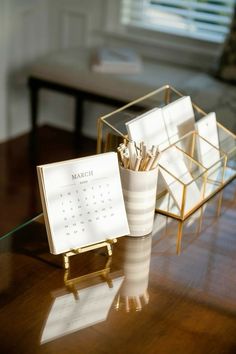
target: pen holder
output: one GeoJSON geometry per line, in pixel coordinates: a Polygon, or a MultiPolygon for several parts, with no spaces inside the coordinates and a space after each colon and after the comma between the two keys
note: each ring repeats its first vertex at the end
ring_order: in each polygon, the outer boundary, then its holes
{"type": "Polygon", "coordinates": [[[126,169],[120,166],[120,170],[121,180],[126,211],[130,230],[130,235],[135,237],[142,236],[146,235],[152,232],[155,211],[158,168],[148,171],[135,171],[128,169],[126,169]]]}

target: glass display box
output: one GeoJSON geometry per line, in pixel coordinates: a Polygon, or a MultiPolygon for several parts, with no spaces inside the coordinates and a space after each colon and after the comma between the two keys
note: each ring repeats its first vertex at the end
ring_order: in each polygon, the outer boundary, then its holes
{"type": "MultiPolygon", "coordinates": [[[[188,170],[177,173],[175,167],[170,164],[166,166],[163,162],[165,159],[161,158],[159,165],[159,173],[157,190],[156,211],[183,221],[198,208],[228,183],[236,176],[236,135],[217,122],[218,146],[212,144],[210,137],[203,137],[195,130],[189,132],[173,141],[173,138],[169,140],[167,145],[160,155],[164,156],[171,151],[178,161],[182,161],[188,170]]],[[[128,141],[128,135],[126,123],[156,107],[162,108],[167,105],[184,96],[184,95],[170,85],[166,85],[110,113],[103,116],[98,119],[97,152],[115,151],[121,142],[128,141]]],[[[192,105],[196,122],[198,122],[208,114],[192,102],[192,105]]]]}

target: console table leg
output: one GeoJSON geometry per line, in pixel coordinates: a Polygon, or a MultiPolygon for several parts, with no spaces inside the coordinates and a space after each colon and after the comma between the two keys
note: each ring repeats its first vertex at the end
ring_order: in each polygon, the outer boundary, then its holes
{"type": "Polygon", "coordinates": [[[84,102],[83,97],[79,96],[76,96],[75,99],[75,145],[77,149],[78,149],[80,145],[80,141],[82,133],[83,115],[83,104],[84,102]]]}
{"type": "Polygon", "coordinates": [[[37,133],[36,135],[37,129],[37,124],[38,104],[38,95],[39,89],[36,84],[35,86],[32,81],[29,81],[30,96],[31,124],[30,144],[30,154],[31,158],[35,159],[36,153],[37,141],[37,133]]]}

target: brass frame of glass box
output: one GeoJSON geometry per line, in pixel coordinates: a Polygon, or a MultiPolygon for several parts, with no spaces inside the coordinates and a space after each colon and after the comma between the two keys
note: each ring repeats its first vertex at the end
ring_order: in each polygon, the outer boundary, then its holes
{"type": "MultiPolygon", "coordinates": [[[[160,229],[162,230],[160,231],[165,233],[161,233],[161,238],[158,239],[158,242],[165,239],[165,237],[176,236],[175,251],[177,255],[180,255],[182,251],[182,242],[183,238],[186,238],[186,243],[190,244],[200,236],[201,232],[216,222],[221,215],[223,196],[224,192],[222,188],[221,191],[213,198],[198,209],[197,213],[191,216],[186,220],[183,221],[172,218],[168,218],[160,214],[155,217],[160,221],[156,225],[162,225],[162,221],[157,218],[165,218],[165,227],[160,229]],[[213,213],[208,216],[205,212],[205,207],[208,208],[208,206],[213,207],[213,213]],[[213,219],[212,220],[209,225],[209,220],[213,219]],[[204,224],[207,219],[208,223],[204,224]],[[213,199],[213,204],[210,203],[213,199]]],[[[155,230],[153,234],[155,240],[156,235],[159,233],[159,230],[155,230]]]]}
{"type": "MultiPolygon", "coordinates": [[[[129,108],[142,107],[148,108],[150,106],[142,105],[145,101],[160,94],[160,95],[164,93],[164,105],[165,105],[171,102],[171,96],[173,92],[178,97],[183,97],[184,95],[173,87],[169,85],[165,85],[160,88],[156,90],[151,92],[144,96],[137,99],[114,111],[99,118],[97,127],[98,131],[97,140],[97,153],[105,152],[106,151],[110,151],[107,140],[106,138],[105,142],[105,146],[103,149],[103,131],[105,127],[111,130],[116,136],[128,141],[129,141],[128,136],[120,131],[108,121],[110,117],[114,118],[115,114],[121,113],[129,108]]],[[[160,209],[156,209],[156,211],[163,214],[183,221],[188,217],[208,200],[227,184],[236,177],[236,171],[227,179],[223,178],[221,183],[219,183],[218,187],[209,195],[205,197],[198,203],[189,212],[184,214],[185,200],[185,191],[183,194],[183,206],[182,210],[181,215],[177,215],[160,209]]],[[[229,154],[235,151],[235,158],[236,156],[236,144],[232,150],[233,151],[223,151],[220,149],[222,155],[224,155],[224,170],[223,174],[225,173],[225,169],[227,166],[227,161],[229,154]]],[[[226,134],[230,136],[236,141],[236,135],[234,134],[219,123],[217,123],[219,129],[222,129],[226,134]]],[[[192,103],[194,109],[202,118],[208,114],[204,111],[194,103],[192,103]]],[[[209,171],[212,167],[212,165],[209,169],[205,168],[205,185],[207,182],[207,176],[209,171]]],[[[185,138],[187,134],[186,135],[174,143],[170,145],[167,149],[176,144],[184,138],[185,138]]],[[[205,140],[211,145],[215,148],[212,144],[202,137],[201,138],[205,140]]],[[[192,133],[197,135],[197,132],[189,132],[188,134],[192,133]]],[[[196,164],[200,163],[194,159],[193,160],[196,164]]],[[[189,154],[187,158],[192,158],[189,154]]],[[[177,181],[179,179],[174,176],[177,181]]]]}
{"type": "MultiPolygon", "coordinates": [[[[214,149],[220,151],[209,142],[198,134],[196,131],[192,131],[183,136],[183,137],[165,149],[163,153],[170,148],[175,147],[183,153],[185,159],[190,159],[193,163],[201,168],[203,172],[200,174],[189,183],[183,183],[180,179],[175,176],[169,171],[167,171],[164,167],[160,165],[160,170],[164,170],[180,184],[183,186],[182,200],[181,202],[180,215],[166,211],[156,207],[156,211],[165,215],[167,215],[182,221],[187,218],[195,211],[218,192],[225,184],[224,179],[225,171],[227,163],[227,156],[222,151],[221,154],[222,156],[208,168],[203,165],[202,163],[195,159],[189,154],[182,150],[178,145],[181,142],[188,136],[192,136],[192,142],[191,150],[193,149],[193,145],[196,144],[196,135],[204,141],[214,149]],[[198,181],[196,180],[201,177],[203,178],[203,182],[201,194],[201,201],[197,203],[194,207],[187,212],[185,212],[185,205],[188,191],[187,190],[188,186],[192,183],[198,181]],[[222,161],[222,177],[220,182],[216,181],[212,181],[212,184],[215,184],[217,187],[208,195],[206,195],[206,187],[208,182],[211,181],[208,177],[212,172],[215,166],[222,161]]],[[[163,193],[159,194],[161,195],[157,195],[157,200],[161,198],[163,193]]],[[[236,170],[234,176],[229,180],[227,180],[227,183],[236,176],[236,170]]],[[[216,169],[213,171],[216,172],[216,169]]],[[[235,152],[236,154],[236,147],[235,152]]]]}

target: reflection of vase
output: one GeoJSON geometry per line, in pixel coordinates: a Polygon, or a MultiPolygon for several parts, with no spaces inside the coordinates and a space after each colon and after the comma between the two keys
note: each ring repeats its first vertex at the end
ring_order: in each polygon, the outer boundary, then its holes
{"type": "Polygon", "coordinates": [[[142,306],[142,300],[144,303],[148,303],[148,294],[147,292],[149,276],[150,261],[151,251],[152,237],[150,233],[147,237],[137,238],[126,237],[124,240],[123,256],[124,258],[124,274],[125,278],[122,286],[120,292],[120,297],[119,302],[124,299],[126,304],[126,310],[129,311],[130,306],[129,301],[133,300],[136,310],[141,310],[142,306]]]}

